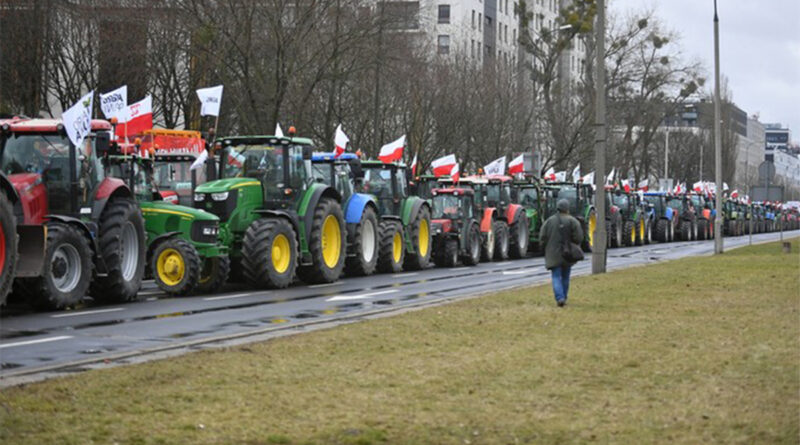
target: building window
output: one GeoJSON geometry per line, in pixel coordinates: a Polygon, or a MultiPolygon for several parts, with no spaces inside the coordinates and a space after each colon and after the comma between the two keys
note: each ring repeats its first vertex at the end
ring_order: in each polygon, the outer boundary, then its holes
{"type": "Polygon", "coordinates": [[[450,50],[450,40],[449,35],[438,35],[438,54],[444,55],[449,54],[450,50]]]}
{"type": "Polygon", "coordinates": [[[506,14],[509,14],[508,7],[508,0],[505,0],[505,8],[506,14]]]}
{"type": "Polygon", "coordinates": [[[503,11],[503,4],[502,0],[501,0],[498,2],[499,12],[502,13],[503,11]]]}
{"type": "Polygon", "coordinates": [[[513,29],[512,32],[512,37],[514,45],[516,45],[517,41],[516,33],[516,29],[513,29]]]}
{"type": "Polygon", "coordinates": [[[450,5],[438,5],[438,24],[450,24],[450,5]]]}
{"type": "Polygon", "coordinates": [[[470,53],[471,57],[475,58],[475,40],[473,39],[471,39],[471,49],[470,53]]]}
{"type": "Polygon", "coordinates": [[[492,20],[492,18],[488,16],[486,16],[484,17],[485,21],[485,25],[487,29],[493,29],[492,20]]]}
{"type": "Polygon", "coordinates": [[[475,10],[472,10],[471,23],[472,30],[473,29],[475,29],[475,10]]]}
{"type": "Polygon", "coordinates": [[[479,30],[483,30],[483,25],[482,13],[479,13],[478,16],[478,22],[479,30]]]}

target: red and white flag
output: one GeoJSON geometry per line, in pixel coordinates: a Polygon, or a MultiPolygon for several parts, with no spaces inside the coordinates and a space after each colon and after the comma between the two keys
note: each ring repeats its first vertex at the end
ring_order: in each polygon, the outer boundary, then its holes
{"type": "Polygon", "coordinates": [[[139,134],[147,130],[152,129],[153,125],[152,114],[152,97],[148,96],[142,100],[128,106],[127,113],[127,122],[123,125],[117,125],[117,135],[121,137],[129,136],[139,134]]]}
{"type": "Polygon", "coordinates": [[[628,193],[631,191],[629,180],[625,179],[624,178],[621,182],[621,184],[625,192],[628,193]]]}
{"type": "Polygon", "coordinates": [[[674,187],[673,192],[673,193],[677,195],[680,194],[685,193],[685,186],[683,183],[679,183],[674,187]]]}
{"type": "Polygon", "coordinates": [[[524,169],[524,155],[519,155],[511,161],[508,165],[508,172],[510,175],[519,174],[523,173],[524,169]]]}
{"type": "Polygon", "coordinates": [[[484,171],[486,175],[502,175],[505,173],[506,159],[505,155],[504,157],[499,158],[484,166],[484,171]]]}
{"type": "Polygon", "coordinates": [[[554,168],[550,167],[545,173],[543,177],[545,181],[555,181],[556,179],[555,172],[554,168]]]}
{"type": "Polygon", "coordinates": [[[697,182],[693,184],[693,191],[694,191],[699,194],[702,193],[703,193],[704,187],[704,186],[703,182],[697,182]]]}
{"type": "Polygon", "coordinates": [[[435,177],[450,175],[457,164],[456,160],[455,155],[451,154],[434,160],[431,164],[432,170],[435,177]]]}
{"type": "Polygon", "coordinates": [[[450,175],[453,181],[457,183],[460,179],[460,176],[459,165],[457,162],[453,167],[450,173],[450,175]]]}
{"type": "Polygon", "coordinates": [[[349,138],[346,136],[341,127],[341,123],[336,128],[334,141],[335,145],[335,157],[341,156],[346,150],[347,146],[349,142],[349,138]]]}
{"type": "Polygon", "coordinates": [[[737,199],[739,197],[739,193],[738,189],[737,189],[733,191],[730,196],[733,199],[737,199]]]}
{"type": "Polygon", "coordinates": [[[415,153],[411,164],[411,168],[412,176],[415,177],[416,177],[416,171],[418,163],[418,161],[417,154],[415,153]]]}
{"type": "Polygon", "coordinates": [[[644,192],[648,191],[649,186],[648,188],[649,181],[648,179],[644,179],[638,183],[638,189],[644,191],[644,192]]]}
{"type": "Polygon", "coordinates": [[[553,175],[555,179],[553,179],[557,182],[566,182],[566,178],[567,172],[565,171],[559,171],[553,175]]]}
{"type": "Polygon", "coordinates": [[[379,155],[380,160],[385,163],[389,163],[397,161],[402,159],[404,149],[406,141],[406,136],[404,135],[396,140],[392,142],[381,147],[379,155]]]}

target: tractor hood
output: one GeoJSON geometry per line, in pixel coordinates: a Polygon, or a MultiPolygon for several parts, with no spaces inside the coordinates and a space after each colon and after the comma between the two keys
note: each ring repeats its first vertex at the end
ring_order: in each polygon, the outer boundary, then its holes
{"type": "Polygon", "coordinates": [[[228,191],[247,185],[253,185],[260,184],[259,181],[253,178],[227,178],[223,179],[211,181],[200,185],[195,189],[195,193],[219,193],[228,191]]]}
{"type": "Polygon", "coordinates": [[[152,201],[148,202],[141,202],[140,205],[145,216],[152,215],[171,215],[180,216],[181,218],[199,221],[219,221],[219,218],[215,215],[206,211],[185,206],[173,204],[162,201],[152,201]]]}

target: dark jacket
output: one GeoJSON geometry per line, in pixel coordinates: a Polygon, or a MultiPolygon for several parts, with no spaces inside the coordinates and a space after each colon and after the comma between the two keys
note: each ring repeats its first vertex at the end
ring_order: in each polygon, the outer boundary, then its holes
{"type": "Polygon", "coordinates": [[[569,225],[569,230],[572,242],[580,245],[583,239],[583,232],[579,223],[575,218],[570,215],[559,212],[546,220],[541,229],[540,234],[540,241],[545,250],[545,263],[547,270],[566,265],[562,253],[562,241],[559,218],[562,224],[569,225]]]}

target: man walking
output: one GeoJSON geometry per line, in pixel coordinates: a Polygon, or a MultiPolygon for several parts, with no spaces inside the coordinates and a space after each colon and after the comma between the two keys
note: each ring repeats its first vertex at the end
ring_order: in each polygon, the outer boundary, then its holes
{"type": "Polygon", "coordinates": [[[558,213],[547,219],[541,229],[540,234],[540,239],[545,248],[545,264],[547,269],[551,271],[554,295],[558,306],[563,307],[566,303],[568,295],[570,271],[574,263],[564,258],[566,243],[571,242],[578,244],[583,240],[583,233],[579,222],[569,214],[569,204],[567,200],[562,199],[557,202],[558,213]]]}

